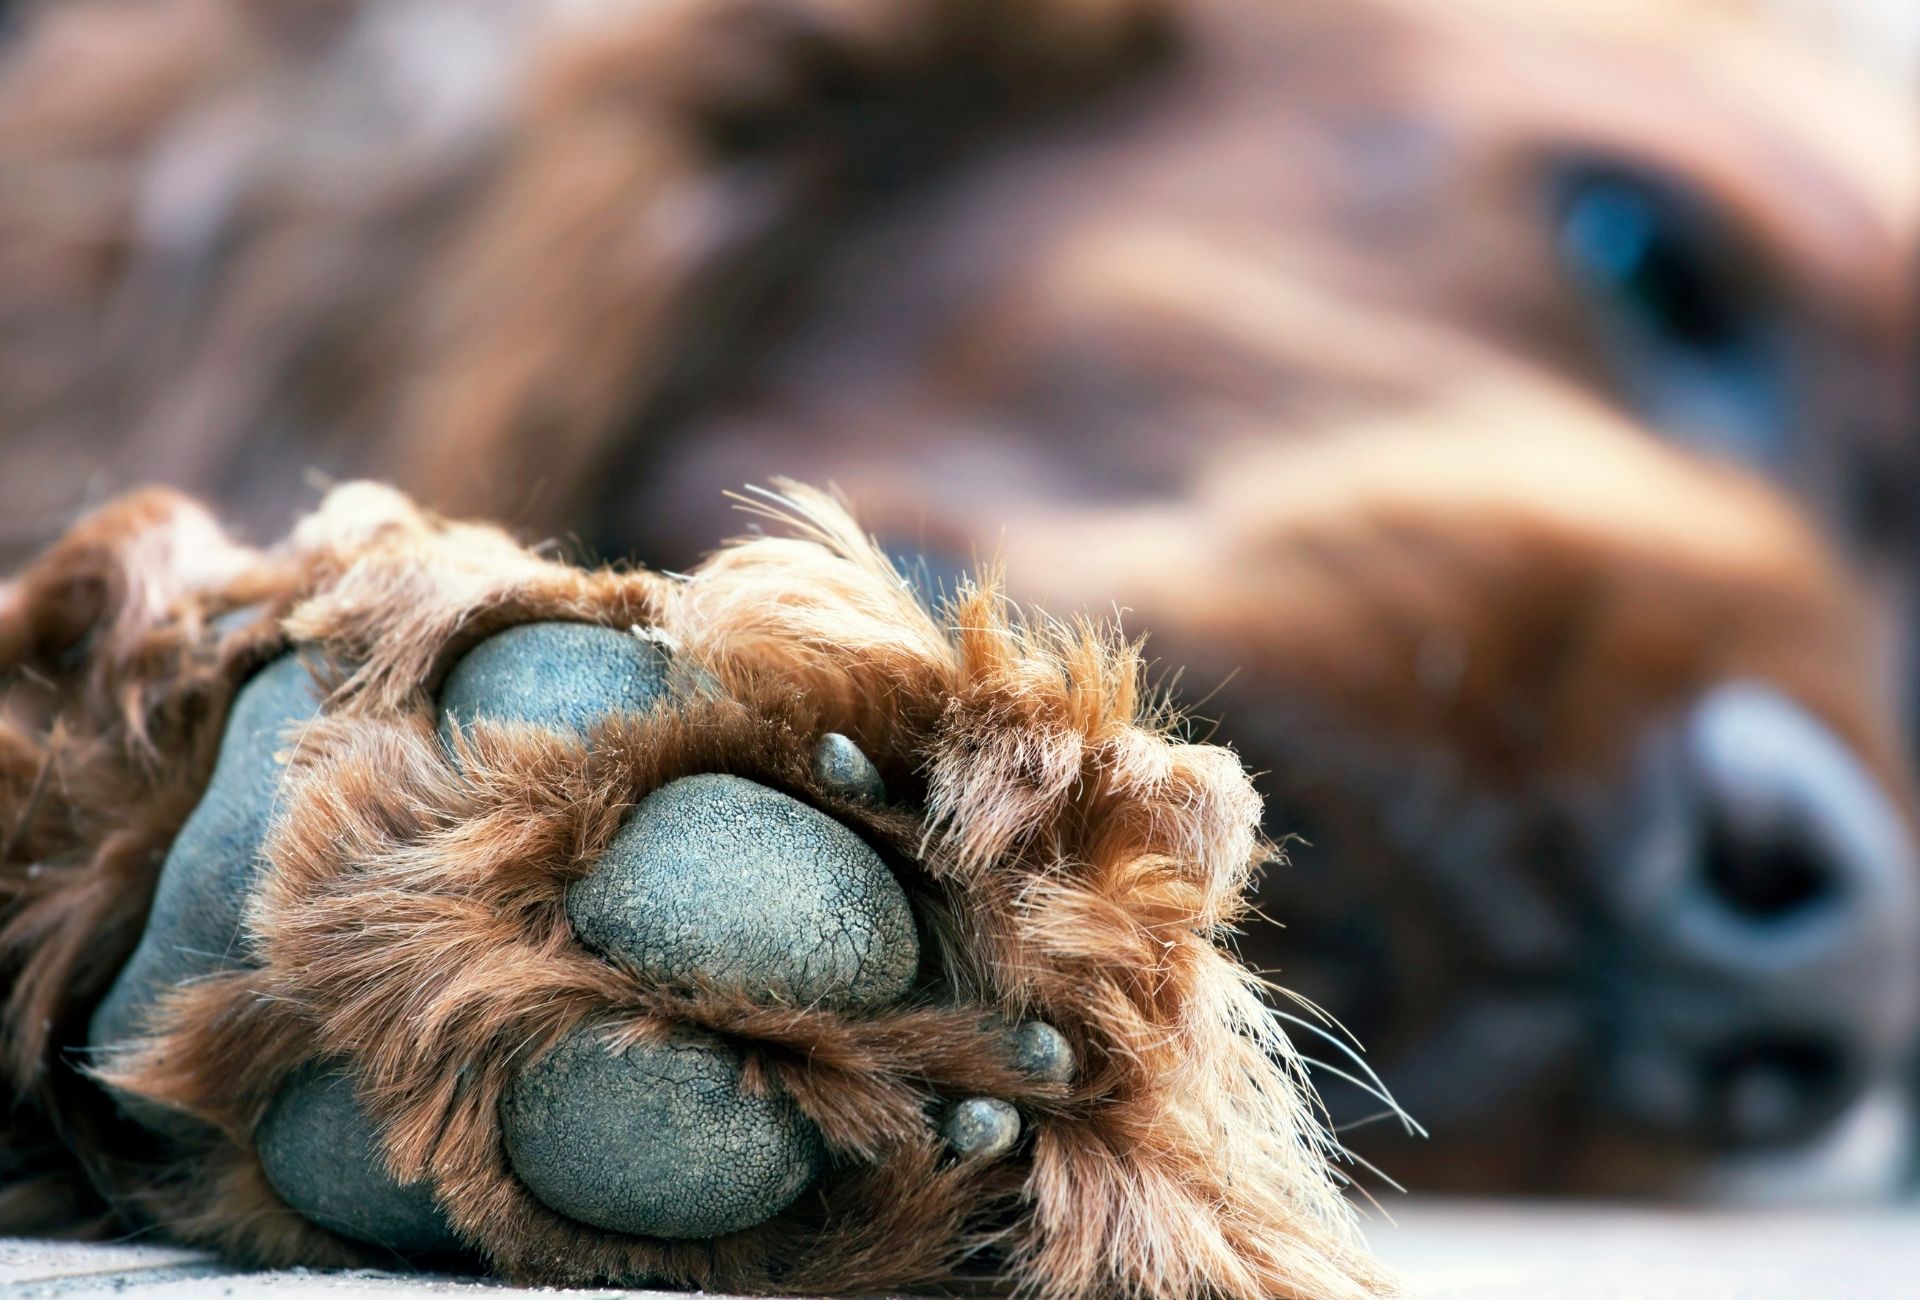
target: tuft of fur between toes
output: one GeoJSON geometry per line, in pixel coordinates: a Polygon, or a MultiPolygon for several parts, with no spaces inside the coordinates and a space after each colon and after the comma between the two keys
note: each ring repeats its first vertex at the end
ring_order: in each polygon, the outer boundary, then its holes
{"type": "Polygon", "coordinates": [[[266,1265],[374,1263],[392,1255],[318,1224],[282,1199],[261,1160],[263,1120],[331,1069],[354,1083],[314,1102],[364,1113],[382,1179],[424,1190],[457,1251],[527,1283],[661,1282],[747,1292],[850,1293],[980,1281],[1038,1297],[1359,1297],[1392,1291],[1360,1247],[1291,1048],[1226,942],[1262,853],[1257,798],[1231,752],[1180,741],[1143,691],[1136,648],[1103,631],[1019,617],[984,579],[931,610],[834,503],[797,487],[763,505],[785,533],[734,542],[686,576],[559,564],[491,528],[434,519],[386,488],[340,487],[278,547],[237,546],[191,501],[157,491],[97,511],[0,590],[0,949],[8,1110],[0,1231],[162,1230],[266,1265]],[[590,949],[569,923],[568,895],[648,795],[690,776],[743,778],[833,818],[881,857],[909,901],[920,939],[909,993],[859,1004],[663,982],[590,949]],[[742,1096],[795,1109],[820,1137],[815,1181],[766,1222],[707,1238],[644,1237],[600,1228],[552,1208],[517,1177],[502,1127],[515,1081],[584,1031],[641,1054],[693,1036],[736,1054],[742,1096]],[[209,786],[235,692],[291,650],[311,673],[317,713],[279,736],[280,781],[238,952],[158,995],[124,1050],[88,1052],[88,1025],[140,942],[163,859],[209,786]],[[463,654],[506,629],[543,622],[593,625],[646,641],[671,659],[676,707],[616,712],[576,732],[496,722],[439,727],[434,702],[463,654]]]}

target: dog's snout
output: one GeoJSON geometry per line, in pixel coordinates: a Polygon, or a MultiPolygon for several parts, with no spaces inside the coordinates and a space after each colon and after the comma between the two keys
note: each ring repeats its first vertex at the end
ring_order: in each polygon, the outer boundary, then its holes
{"type": "Polygon", "coordinates": [[[1701,891],[1735,925],[1751,932],[1815,921],[1826,911],[1859,916],[1912,897],[1914,850],[1905,826],[1873,775],[1831,732],[1781,694],[1757,684],[1726,685],[1707,696],[1689,717],[1684,734],[1686,777],[1693,788],[1693,828],[1701,891]]]}
{"type": "Polygon", "coordinates": [[[1618,1037],[1608,1083],[1611,1100],[1636,1120],[1678,1136],[1717,1146],[1785,1144],[1812,1138],[1870,1086],[1900,1068],[1920,1017],[1920,889],[1913,832],[1869,766],[1812,714],[1767,685],[1734,682],[1704,694],[1675,727],[1649,742],[1640,756],[1637,828],[1610,890],[1620,907],[1618,952],[1608,1018],[1618,1037]]]}

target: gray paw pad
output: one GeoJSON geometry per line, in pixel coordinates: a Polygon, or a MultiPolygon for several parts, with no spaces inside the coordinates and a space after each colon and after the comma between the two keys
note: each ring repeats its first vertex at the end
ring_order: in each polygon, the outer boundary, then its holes
{"type": "Polygon", "coordinates": [[[824,1161],[821,1139],[811,1123],[786,1096],[751,1097],[740,1086],[741,1063],[732,1049],[705,1035],[686,1034],[662,1045],[636,1045],[616,1055],[593,1030],[582,1030],[519,1074],[502,1108],[506,1148],[518,1177],[539,1200],[570,1218],[617,1232],[661,1238],[708,1238],[756,1225],[786,1208],[815,1179],[824,1161]]]}
{"type": "Polygon", "coordinates": [[[663,645],[632,633],[597,625],[562,622],[536,622],[513,627],[478,644],[455,665],[442,686],[439,699],[442,737],[450,739],[454,729],[475,721],[524,722],[584,735],[601,720],[618,713],[645,714],[669,696],[670,655],[663,645]]]}
{"type": "Polygon", "coordinates": [[[568,919],[584,944],[650,978],[677,984],[697,977],[728,989],[840,1007],[880,1004],[902,997],[910,987],[920,957],[913,916],[904,892],[877,854],[844,825],[783,794],[737,776],[705,773],[673,782],[642,799],[593,871],[568,889],[568,919]]]}
{"type": "Polygon", "coordinates": [[[255,1144],[266,1176],[283,1200],[299,1214],[334,1233],[408,1255],[447,1254],[461,1247],[426,1183],[401,1185],[392,1178],[381,1161],[374,1129],[355,1098],[351,1078],[335,1069],[312,1065],[291,1080],[255,1130],[255,1144]]]}
{"type": "Polygon", "coordinates": [[[837,795],[858,802],[877,805],[886,802],[886,791],[883,779],[873,764],[851,739],[841,733],[826,733],[816,745],[812,763],[813,774],[823,787],[837,795]]]}
{"type": "Polygon", "coordinates": [[[1020,1115],[1011,1104],[997,1098],[969,1098],[958,1103],[949,1111],[942,1126],[942,1135],[955,1152],[965,1158],[994,1159],[1006,1154],[1018,1140],[1021,1130],[1020,1115]]]}
{"type": "MultiPolygon", "coordinates": [[[[162,867],[141,941],[94,1012],[89,1029],[89,1044],[98,1052],[142,1035],[152,1007],[162,992],[213,972],[249,965],[243,939],[243,915],[248,893],[257,875],[260,850],[274,813],[283,766],[277,759],[289,730],[319,714],[319,695],[301,660],[289,653],[268,664],[245,684],[233,700],[216,764],[204,795],[175,838],[162,867]]],[[[140,1117],[146,1121],[153,1107],[138,1106],[140,1117]]]]}
{"type": "Polygon", "coordinates": [[[1012,1061],[1016,1069],[1034,1079],[1057,1083],[1072,1082],[1076,1067],[1075,1052],[1064,1036],[1051,1025],[1040,1021],[1026,1021],[1014,1031],[1012,1061]]]}

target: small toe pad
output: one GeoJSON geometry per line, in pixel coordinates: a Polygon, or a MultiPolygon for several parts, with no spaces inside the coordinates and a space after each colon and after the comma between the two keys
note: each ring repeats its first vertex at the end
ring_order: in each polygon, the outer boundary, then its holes
{"type": "Polygon", "coordinates": [[[1013,1035],[1013,1063],[1016,1069],[1034,1079],[1057,1083],[1070,1083],[1077,1068],[1073,1048],[1059,1030],[1042,1021],[1028,1021],[1019,1025],[1013,1035]]]}
{"type": "Polygon", "coordinates": [[[1022,1125],[1018,1111],[1009,1103],[1000,1099],[975,1097],[958,1102],[949,1112],[942,1126],[942,1135],[955,1152],[965,1158],[995,1159],[1009,1151],[1019,1139],[1022,1125]]]}
{"type": "Polygon", "coordinates": [[[886,788],[881,775],[863,751],[848,736],[830,731],[822,737],[815,748],[812,764],[814,775],[823,787],[837,795],[858,802],[877,805],[886,802],[886,788]]]}

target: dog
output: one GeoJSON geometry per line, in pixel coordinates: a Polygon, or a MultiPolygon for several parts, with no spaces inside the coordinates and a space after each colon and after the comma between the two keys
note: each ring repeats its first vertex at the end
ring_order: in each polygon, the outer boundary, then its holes
{"type": "Polygon", "coordinates": [[[1289,862],[1270,868],[1246,952],[1367,1044],[1365,1068],[1322,1041],[1318,1076],[1346,1141],[1419,1187],[1884,1192],[1904,1177],[1916,997],[1912,778],[1906,722],[1916,205],[1909,110],[1801,53],[1758,21],[1711,5],[1117,3],[1102,5],[353,6],[67,4],[37,16],[10,54],[0,124],[9,169],[1,320],[12,517],[59,518],[100,470],[208,491],[259,529],[279,528],[303,490],[294,469],[387,476],[432,505],[678,568],[726,526],[720,489],[781,472],[839,484],[863,521],[937,589],[987,553],[1007,556],[1018,597],[1136,619],[1261,778],[1289,862]],[[1432,1130],[1417,1144],[1385,1134],[1388,1090],[1432,1130]]]}

